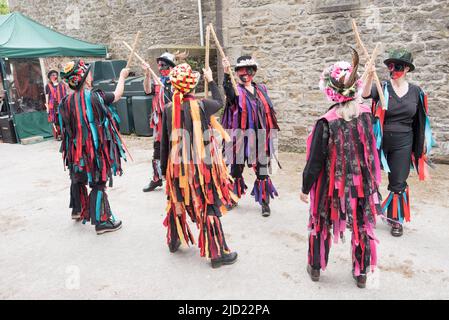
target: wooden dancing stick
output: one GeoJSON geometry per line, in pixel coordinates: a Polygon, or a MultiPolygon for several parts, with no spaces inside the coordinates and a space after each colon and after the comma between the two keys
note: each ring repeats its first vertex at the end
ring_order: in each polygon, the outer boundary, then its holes
{"type": "Polygon", "coordinates": [[[135,37],[135,39],[127,62],[126,68],[129,68],[131,66],[132,60],[134,56],[140,35],[140,31],[138,31],[135,37]]]}
{"type": "MultiPolygon", "coordinates": [[[[355,19],[352,19],[352,26],[358,46],[361,48],[366,59],[370,61],[374,64],[374,60],[372,61],[370,60],[370,56],[368,52],[361,39],[355,19]]],[[[381,104],[383,109],[387,108],[386,107],[386,101],[383,92],[381,84],[377,74],[377,72],[374,72],[373,76],[380,99],[381,104]]]]}
{"type": "MultiPolygon", "coordinates": [[[[215,42],[217,49],[219,52],[222,58],[226,58],[226,56],[221,45],[220,44],[214,29],[212,23],[209,25],[210,30],[215,42]]],[[[239,94],[237,89],[237,85],[234,76],[233,72],[232,71],[229,73],[230,75],[231,80],[236,96],[240,95],[239,94]]]]}
{"type": "Polygon", "coordinates": [[[361,79],[362,79],[363,83],[365,81],[367,76],[368,76],[368,70],[373,64],[374,66],[377,57],[380,45],[380,43],[377,43],[375,48],[372,53],[372,54],[367,63],[367,67],[362,75],[361,79]]]}
{"type": "MultiPolygon", "coordinates": [[[[210,66],[209,67],[210,53],[210,28],[209,24],[206,28],[206,39],[205,58],[205,69],[208,70],[210,66]]],[[[208,86],[208,81],[206,80],[204,84],[205,96],[205,98],[208,98],[209,89],[208,86]]]]}
{"type": "MultiPolygon", "coordinates": [[[[135,52],[133,52],[133,55],[142,63],[148,66],[148,69],[154,78],[155,80],[160,86],[165,87],[162,83],[159,78],[155,73],[149,66],[150,65],[146,63],[144,59],[135,52]]],[[[132,52],[132,48],[129,44],[124,41],[123,40],[123,44],[132,52]]]]}

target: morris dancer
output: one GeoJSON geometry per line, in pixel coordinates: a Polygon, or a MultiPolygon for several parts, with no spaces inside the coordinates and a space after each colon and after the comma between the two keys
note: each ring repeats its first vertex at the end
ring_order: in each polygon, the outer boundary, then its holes
{"type": "Polygon", "coordinates": [[[73,219],[81,219],[85,222],[90,220],[98,234],[115,231],[121,228],[122,222],[115,218],[111,210],[106,192],[106,182],[112,187],[112,175],[122,175],[121,159],[126,159],[123,142],[117,128],[119,120],[118,116],[110,105],[120,99],[124,90],[124,82],[129,73],[129,69],[122,69],[115,93],[105,93],[99,90],[92,90],[92,76],[90,70],[91,65],[86,65],[81,59],[67,63],[60,75],[74,92],[66,96],[59,106],[59,119],[62,137],[61,149],[65,166],[69,169],[72,182],[71,189],[70,205],[73,219]],[[91,193],[87,195],[86,183],[91,187],[91,193]]]}
{"type": "Polygon", "coordinates": [[[175,65],[175,55],[168,52],[166,52],[156,59],[160,75],[160,80],[164,87],[158,85],[156,81],[152,82],[150,73],[147,66],[143,66],[145,72],[144,89],[147,95],[153,95],[152,106],[152,113],[150,122],[150,126],[153,130],[153,137],[154,141],[153,146],[152,173],[152,177],[150,182],[143,190],[143,192],[150,192],[163,185],[160,164],[160,146],[162,127],[162,115],[164,110],[164,106],[171,101],[172,95],[172,88],[169,77],[169,73],[175,65]]]}
{"type": "Polygon", "coordinates": [[[371,69],[364,87],[363,98],[372,98],[372,111],[376,118],[375,127],[375,132],[383,169],[388,173],[389,184],[388,189],[390,193],[382,205],[382,209],[386,217],[387,222],[391,225],[391,234],[397,238],[403,235],[403,222],[410,222],[410,207],[409,188],[407,182],[411,165],[415,167],[419,176],[419,180],[424,180],[427,176],[427,167],[428,155],[434,143],[428,113],[427,96],[419,86],[409,83],[406,78],[407,73],[415,70],[412,54],[406,50],[398,49],[390,52],[389,58],[384,61],[390,73],[391,80],[383,83],[383,91],[387,105],[382,107],[379,101],[379,96],[376,86],[372,86],[373,74],[374,69],[371,69]]]}
{"type": "Polygon", "coordinates": [[[232,183],[222,156],[221,147],[215,136],[211,133],[212,129],[216,129],[225,137],[226,133],[213,115],[221,109],[223,104],[217,85],[213,82],[212,73],[209,69],[204,71],[205,80],[209,82],[209,86],[212,92],[212,99],[196,100],[194,93],[200,76],[197,72],[193,72],[189,64],[184,63],[174,67],[170,74],[170,78],[174,91],[172,105],[167,105],[163,117],[163,124],[161,144],[161,165],[162,173],[166,178],[166,190],[168,199],[167,214],[164,224],[167,228],[167,242],[170,252],[176,252],[181,244],[196,243],[187,223],[187,213],[197,225],[200,231],[198,243],[201,257],[211,258],[211,267],[216,268],[226,264],[233,264],[237,259],[237,252],[231,252],[227,245],[220,218],[234,197],[234,201],[238,200],[232,192],[232,183]]]}
{"type": "Polygon", "coordinates": [[[233,138],[232,146],[225,149],[232,149],[231,162],[231,174],[235,182],[234,193],[240,198],[247,188],[242,175],[246,164],[254,169],[257,177],[251,194],[262,207],[262,216],[267,217],[272,213],[269,205],[270,199],[278,195],[269,175],[269,169],[271,169],[271,159],[274,155],[273,136],[279,130],[273,105],[268,95],[267,88],[262,84],[252,82],[258,68],[256,61],[250,56],[240,56],[235,67],[239,80],[237,87],[239,95],[237,96],[232,85],[230,74],[230,63],[225,57],[223,60],[224,74],[224,88],[227,99],[227,104],[222,117],[222,124],[225,129],[231,129],[233,138]]]}
{"type": "Polygon", "coordinates": [[[357,80],[358,54],[353,50],[353,64],[341,61],[323,70],[319,87],[333,104],[325,115],[318,120],[308,140],[307,147],[307,162],[303,174],[302,189],[300,193],[301,200],[308,204],[310,195],[310,213],[309,228],[310,232],[307,269],[312,281],[319,281],[320,269],[325,270],[333,236],[335,244],[341,237],[344,241],[344,233],[347,226],[352,230],[352,255],[353,275],[359,288],[365,288],[366,276],[370,266],[374,268],[376,264],[376,240],[373,229],[375,225],[377,214],[381,214],[380,197],[378,190],[381,179],[380,165],[372,123],[373,118],[369,107],[356,101],[360,98],[361,82],[357,80]]]}
{"type": "Polygon", "coordinates": [[[46,104],[48,116],[48,122],[52,124],[53,130],[53,134],[55,139],[60,139],[60,130],[58,118],[57,108],[62,99],[66,96],[67,92],[67,85],[63,82],[58,82],[58,72],[55,70],[50,70],[47,76],[49,81],[47,85],[45,86],[46,104]]]}

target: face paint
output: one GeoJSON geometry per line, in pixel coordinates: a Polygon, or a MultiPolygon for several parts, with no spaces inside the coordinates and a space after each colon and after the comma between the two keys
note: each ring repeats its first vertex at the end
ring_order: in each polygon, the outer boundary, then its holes
{"type": "Polygon", "coordinates": [[[237,75],[238,75],[240,80],[244,83],[251,83],[253,79],[255,74],[255,70],[252,68],[241,68],[237,70],[237,75]]]}
{"type": "Polygon", "coordinates": [[[160,74],[164,77],[168,77],[170,73],[170,69],[166,70],[160,70],[160,74]]]}
{"type": "Polygon", "coordinates": [[[158,67],[160,74],[164,77],[168,77],[171,70],[171,68],[168,64],[163,61],[159,61],[158,63],[158,67]]]}
{"type": "Polygon", "coordinates": [[[50,76],[50,81],[54,82],[57,81],[58,77],[59,76],[55,73],[52,73],[50,76]]]}
{"type": "Polygon", "coordinates": [[[405,72],[405,65],[401,64],[390,63],[388,66],[389,72],[390,70],[390,75],[391,79],[395,80],[400,78],[404,76],[405,72]]]}
{"type": "Polygon", "coordinates": [[[395,80],[400,78],[404,76],[405,72],[403,71],[393,71],[395,72],[390,72],[390,75],[391,79],[395,80]]]}

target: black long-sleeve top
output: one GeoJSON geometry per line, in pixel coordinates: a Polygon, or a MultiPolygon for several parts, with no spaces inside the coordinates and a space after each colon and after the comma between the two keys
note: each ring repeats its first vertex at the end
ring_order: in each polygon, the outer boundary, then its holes
{"type": "MultiPolygon", "coordinates": [[[[417,115],[420,102],[420,95],[421,89],[416,85],[409,83],[409,88],[407,92],[403,97],[399,97],[394,90],[390,81],[388,81],[387,86],[389,94],[388,109],[385,115],[384,127],[383,128],[384,132],[409,132],[413,130],[413,124],[417,115]]],[[[363,97],[366,99],[372,98],[377,103],[380,98],[377,88],[374,84],[372,87],[371,94],[367,97],[363,97]]]]}
{"type": "Polygon", "coordinates": [[[237,97],[234,90],[231,79],[229,74],[225,73],[224,75],[223,84],[224,91],[228,102],[233,102],[236,98],[237,97]]]}
{"type": "MultiPolygon", "coordinates": [[[[425,151],[425,125],[427,116],[424,104],[424,100],[425,94],[420,87],[409,83],[409,90],[403,97],[399,98],[392,87],[391,81],[387,82],[390,97],[388,104],[388,109],[385,116],[383,132],[407,132],[412,131],[413,137],[413,144],[412,151],[415,157],[415,166],[417,167],[417,161],[425,151]]],[[[373,85],[371,93],[368,97],[364,97],[365,99],[372,98],[376,104],[379,100],[379,95],[376,86],[373,85]]]]}
{"type": "MultiPolygon", "coordinates": [[[[165,176],[171,147],[170,139],[172,124],[172,104],[168,103],[164,109],[162,126],[161,149],[161,167],[162,175],[165,176]]],[[[219,111],[223,106],[223,100],[217,85],[214,81],[209,82],[209,87],[212,93],[212,99],[204,99],[200,101],[200,107],[202,112],[200,114],[203,127],[207,127],[210,123],[210,117],[219,111]]],[[[189,113],[184,114],[184,110],[188,110],[186,107],[189,103],[184,101],[181,111],[181,118],[183,122],[183,128],[189,132],[191,137],[193,137],[193,124],[189,113]]],[[[187,98],[189,95],[185,95],[187,98]]]]}
{"type": "Polygon", "coordinates": [[[328,148],[327,148],[329,136],[329,127],[327,121],[324,119],[320,119],[316,124],[312,138],[310,149],[309,157],[303,172],[302,191],[304,194],[308,194],[313,185],[318,178],[320,173],[324,166],[328,155],[328,148]]]}

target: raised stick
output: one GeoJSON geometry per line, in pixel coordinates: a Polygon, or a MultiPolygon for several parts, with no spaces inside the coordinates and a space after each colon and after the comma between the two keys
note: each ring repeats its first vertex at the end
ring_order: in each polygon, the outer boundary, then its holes
{"type": "MultiPolygon", "coordinates": [[[[208,70],[210,66],[209,67],[210,53],[210,28],[209,24],[206,28],[206,39],[205,58],[205,69],[208,70]]],[[[208,98],[209,89],[208,86],[208,82],[209,81],[205,80],[204,87],[205,93],[204,91],[205,97],[206,98],[208,98]]]]}
{"type": "Polygon", "coordinates": [[[367,67],[363,74],[361,78],[363,82],[365,81],[367,76],[368,76],[368,71],[367,73],[368,68],[375,64],[376,59],[378,54],[379,46],[380,48],[380,43],[377,43],[375,48],[372,53],[372,54],[367,63],[367,67]]]}
{"type": "MultiPolygon", "coordinates": [[[[209,24],[210,30],[215,42],[217,48],[222,58],[226,58],[226,56],[221,45],[220,44],[212,24],[209,24]]],[[[237,85],[233,74],[231,70],[230,75],[231,80],[236,96],[240,95],[239,94],[237,89],[237,85]]]]}
{"type": "Polygon", "coordinates": [[[134,53],[136,50],[136,49],[140,35],[140,31],[138,31],[135,37],[135,38],[132,49],[127,62],[126,68],[128,68],[130,67],[132,62],[132,58],[134,57],[134,53]]]}
{"type": "MultiPolygon", "coordinates": [[[[362,50],[364,55],[367,60],[370,60],[370,56],[368,52],[361,39],[355,19],[352,19],[352,27],[355,35],[356,41],[359,46],[362,50]]],[[[373,75],[375,81],[377,90],[379,95],[381,104],[383,109],[387,108],[386,107],[386,101],[383,93],[381,84],[376,71],[373,75]]],[[[374,61],[371,62],[374,63],[374,61]]]]}
{"type": "MultiPolygon", "coordinates": [[[[160,86],[165,87],[162,83],[159,78],[155,73],[149,66],[150,65],[146,63],[144,59],[135,52],[133,52],[134,56],[142,63],[146,65],[148,65],[148,69],[153,76],[155,80],[160,86]]],[[[124,41],[123,40],[123,44],[131,51],[132,51],[132,47],[124,41]]]]}

